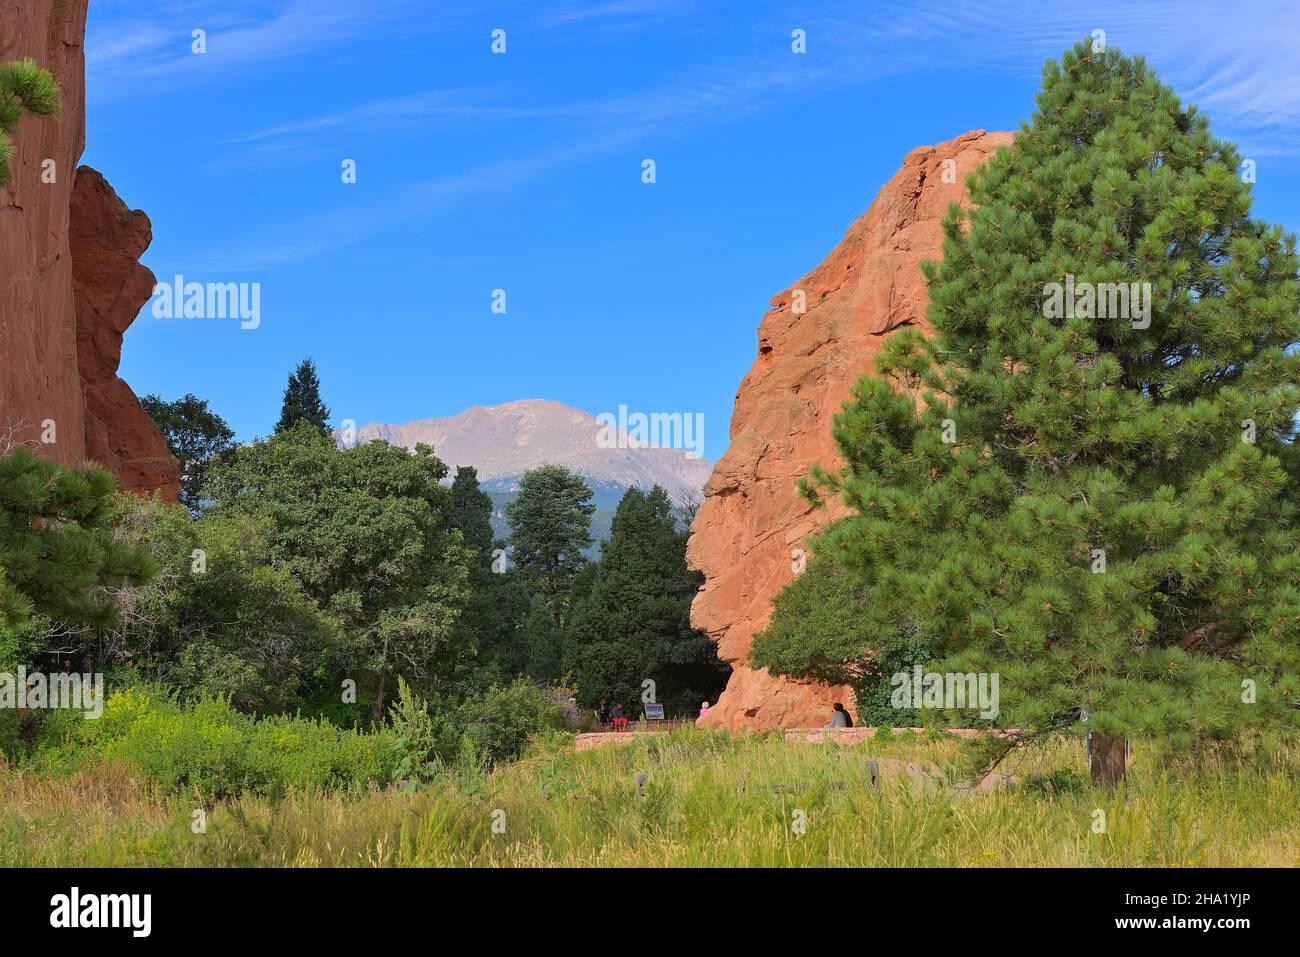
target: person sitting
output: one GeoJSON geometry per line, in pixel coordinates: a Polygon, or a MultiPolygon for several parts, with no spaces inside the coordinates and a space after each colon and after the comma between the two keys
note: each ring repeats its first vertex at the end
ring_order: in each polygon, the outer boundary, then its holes
{"type": "Polygon", "coordinates": [[[831,723],[825,727],[832,728],[849,728],[853,727],[852,718],[841,703],[836,702],[833,707],[831,723]]]}
{"type": "Polygon", "coordinates": [[[627,720],[622,709],[621,704],[615,703],[610,712],[610,722],[613,726],[615,730],[625,730],[627,726],[627,720]]]}

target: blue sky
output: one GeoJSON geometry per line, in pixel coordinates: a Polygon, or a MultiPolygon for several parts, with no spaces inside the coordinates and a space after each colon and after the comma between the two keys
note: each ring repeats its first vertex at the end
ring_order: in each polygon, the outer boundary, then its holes
{"type": "Polygon", "coordinates": [[[911,150],[975,128],[1013,129],[1030,113],[1043,61],[1098,28],[1124,52],[1141,53],[1257,165],[1256,212],[1295,231],[1300,222],[1300,5],[1289,3],[970,3],[787,3],[663,0],[449,3],[420,0],[157,1],[92,0],[88,31],[87,164],[102,170],[126,202],[150,214],[155,240],[142,259],[161,279],[261,283],[261,326],[246,331],[235,321],[155,320],[146,309],[127,335],[121,372],[137,393],[199,394],[247,440],[272,430],[287,374],[308,353],[316,360],[335,420],[403,422],[521,398],[551,398],[597,413],[618,409],[704,413],[706,456],[724,452],[735,389],[756,355],[756,329],[770,298],[820,262],[911,150]],[[507,313],[491,312],[492,290],[506,290],[507,313]],[[191,53],[193,30],[206,30],[207,53],[191,53]],[[807,31],[807,53],[790,51],[795,28],[807,31]],[[506,30],[506,54],[490,52],[494,29],[506,30]],[[357,183],[340,182],[345,159],[357,162],[357,183]],[[645,158],[656,162],[657,183],[640,181],[645,158]]]}

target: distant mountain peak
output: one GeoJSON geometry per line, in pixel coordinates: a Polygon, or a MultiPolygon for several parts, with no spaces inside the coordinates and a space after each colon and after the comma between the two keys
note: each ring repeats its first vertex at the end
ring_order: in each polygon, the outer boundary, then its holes
{"type": "MultiPolygon", "coordinates": [[[[563,465],[584,476],[598,491],[616,488],[661,486],[677,504],[698,503],[714,465],[709,460],[689,455],[684,449],[648,446],[637,439],[635,415],[610,413],[612,421],[603,421],[585,411],[549,399],[523,399],[492,406],[474,406],[452,417],[416,420],[402,424],[368,423],[355,430],[357,443],[380,439],[393,445],[413,449],[417,443],[429,444],[453,472],[457,466],[475,466],[481,484],[505,491],[527,470],[547,463],[563,465]],[[620,432],[616,424],[632,418],[633,430],[620,432]]],[[[343,444],[343,434],[336,429],[336,440],[343,444]]]]}

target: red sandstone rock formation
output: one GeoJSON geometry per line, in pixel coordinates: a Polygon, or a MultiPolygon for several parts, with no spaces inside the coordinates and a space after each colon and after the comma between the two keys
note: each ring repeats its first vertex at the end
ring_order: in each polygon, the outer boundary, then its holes
{"type": "Polygon", "coordinates": [[[718,654],[735,669],[725,691],[700,724],[738,728],[817,727],[827,723],[834,700],[853,706],[849,690],[785,680],[744,665],[754,635],[767,625],[773,597],[794,577],[792,553],[812,530],[845,513],[838,501],[814,512],[797,494],[797,485],[814,461],[833,468],[840,464],[830,433],[832,419],[890,331],[909,324],[925,328],[927,298],[919,262],[941,257],[941,221],[951,201],[967,202],[964,180],[988,155],[1012,142],[1012,134],[977,130],[937,146],[914,149],[868,209],[821,265],[775,298],[760,327],[758,357],[739,387],[731,424],[731,443],[705,488],[705,499],[693,523],[687,558],[707,578],[692,607],[692,622],[718,642],[718,654]],[[795,290],[803,291],[806,312],[793,312],[795,290]]]}
{"type": "Polygon", "coordinates": [[[0,191],[0,438],[19,442],[69,465],[91,458],[114,471],[127,489],[139,492],[159,490],[173,502],[179,491],[179,467],[128,386],[116,376],[123,333],[150,295],[154,277],[136,261],[152,237],[145,214],[128,210],[96,171],[76,168],[84,146],[84,32],[88,0],[0,0],[0,62],[30,56],[54,74],[62,90],[62,108],[57,119],[23,118],[16,135],[18,150],[11,165],[12,187],[0,191]],[[41,443],[45,422],[53,423],[54,442],[41,443]]]}
{"type": "Polygon", "coordinates": [[[84,146],[84,56],[82,48],[87,1],[64,3],[53,0],[0,0],[0,61],[31,57],[54,74],[62,90],[62,108],[57,119],[22,118],[15,137],[17,151],[11,164],[12,186],[0,191],[0,439],[18,427],[17,441],[38,442],[46,419],[54,423],[57,442],[40,447],[43,452],[68,465],[81,461],[85,453],[84,402],[78,369],[71,258],[68,245],[70,207],[75,168],[84,146]],[[52,172],[54,182],[41,182],[44,170],[52,172]]]}
{"type": "Polygon", "coordinates": [[[139,492],[161,491],[166,499],[174,502],[179,492],[179,465],[131,389],[117,374],[124,332],[150,297],[155,280],[153,273],[137,261],[152,239],[151,223],[142,211],[128,209],[99,172],[84,166],[77,170],[72,198],[71,237],[79,367],[84,386],[86,456],[113,471],[127,489],[139,492]]]}

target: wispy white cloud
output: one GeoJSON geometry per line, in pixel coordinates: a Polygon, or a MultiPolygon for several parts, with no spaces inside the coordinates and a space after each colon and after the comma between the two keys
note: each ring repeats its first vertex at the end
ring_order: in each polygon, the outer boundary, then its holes
{"type": "MultiPolygon", "coordinates": [[[[656,143],[804,96],[821,96],[834,88],[866,84],[888,73],[986,70],[1009,71],[1035,79],[1042,62],[1098,28],[1106,31],[1108,42],[1130,52],[1142,52],[1185,98],[1211,112],[1217,132],[1241,141],[1248,157],[1300,151],[1300,7],[1262,3],[1255,14],[1209,4],[1156,2],[1137,7],[1121,0],[1045,3],[1022,0],[996,5],[979,0],[924,0],[872,9],[866,16],[859,4],[823,5],[813,17],[748,24],[713,63],[695,63],[668,76],[648,77],[643,89],[557,103],[514,90],[466,89],[424,91],[256,128],[224,141],[243,150],[241,163],[287,162],[326,152],[320,144],[340,129],[376,133],[415,129],[432,117],[472,122],[544,121],[547,141],[565,144],[521,158],[508,154],[473,167],[402,188],[370,205],[347,208],[285,224],[282,233],[214,252],[203,258],[248,268],[282,266],[338,248],[432,213],[444,205],[473,196],[513,189],[563,168],[652,138],[656,143]],[[771,36],[787,36],[792,23],[809,30],[809,53],[804,57],[772,56],[771,36]]],[[[682,9],[658,0],[615,0],[585,9],[595,19],[682,9]]],[[[987,117],[971,116],[969,127],[988,125],[987,117]]],[[[518,138],[503,138],[517,150],[518,138]]]]}
{"type": "Polygon", "coordinates": [[[227,144],[240,144],[289,138],[299,138],[342,127],[370,132],[400,131],[407,129],[420,130],[429,119],[461,118],[471,120],[491,120],[550,119],[577,115],[590,108],[579,103],[571,104],[526,106],[490,102],[501,95],[497,92],[481,90],[436,90],[410,94],[297,120],[289,120],[237,134],[220,141],[227,144]]]}
{"type": "MultiPolygon", "coordinates": [[[[345,48],[360,37],[391,30],[413,12],[429,9],[418,0],[289,0],[268,12],[266,4],[239,0],[206,0],[202,2],[162,4],[147,18],[139,16],[138,7],[121,7],[113,3],[93,4],[87,38],[88,97],[99,101],[148,92],[151,84],[164,79],[168,88],[213,78],[234,68],[260,68],[288,58],[345,48]],[[191,49],[193,30],[204,30],[208,54],[198,57],[191,49]]],[[[424,12],[415,18],[422,24],[429,21],[424,12]]]]}
{"type": "Polygon", "coordinates": [[[1035,74],[1043,62],[1098,29],[1105,32],[1107,43],[1132,54],[1142,54],[1185,99],[1211,114],[1216,131],[1240,140],[1251,155],[1300,152],[1300,5],[1291,0],[1259,0],[1245,5],[1199,0],[1153,0],[1139,4],[1123,0],[1013,0],[997,4],[979,0],[921,0],[908,6],[877,9],[865,21],[855,9],[827,19],[838,28],[828,40],[840,54],[881,45],[891,50],[889,69],[968,70],[972,68],[1035,74]]]}
{"type": "Polygon", "coordinates": [[[262,230],[256,238],[241,237],[235,242],[184,258],[190,269],[226,273],[280,268],[349,246],[431,215],[448,204],[485,193],[502,193],[535,180],[545,172],[597,149],[615,148],[620,141],[606,138],[599,143],[577,143],[521,158],[508,158],[452,174],[434,177],[397,190],[376,202],[347,204],[287,222],[270,231],[262,230]]]}
{"type": "Polygon", "coordinates": [[[494,121],[500,118],[566,120],[562,127],[548,127],[547,139],[560,145],[536,151],[523,158],[508,156],[456,173],[442,175],[394,190],[393,194],[367,205],[352,206],[285,223],[270,236],[262,229],[255,240],[238,240],[194,257],[195,268],[238,270],[282,267],[332,250],[350,246],[378,233],[431,215],[439,208],[483,194],[499,194],[537,180],[558,169],[623,150],[653,138],[657,143],[719,120],[759,112],[778,94],[830,76],[823,67],[781,62],[756,71],[752,61],[731,61],[700,68],[640,92],[552,105],[508,107],[452,98],[443,90],[259,129],[232,138],[235,143],[252,144],[257,158],[269,161],[298,149],[313,149],[304,135],[365,121],[389,123],[417,118],[429,110],[494,121]]]}
{"type": "Polygon", "coordinates": [[[610,0],[602,3],[586,0],[582,2],[570,2],[551,5],[548,9],[539,12],[540,22],[555,25],[596,21],[633,21],[640,23],[658,20],[669,15],[678,15],[698,5],[688,0],[610,0]]]}

